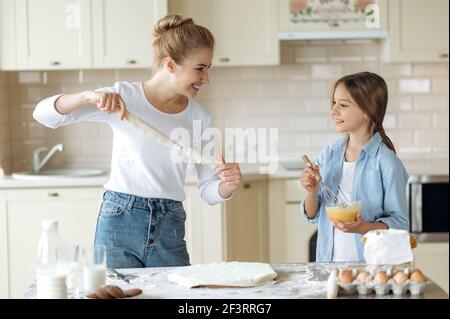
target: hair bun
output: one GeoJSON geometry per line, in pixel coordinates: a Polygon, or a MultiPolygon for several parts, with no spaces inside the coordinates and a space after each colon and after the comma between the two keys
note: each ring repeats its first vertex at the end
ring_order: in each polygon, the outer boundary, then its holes
{"type": "Polygon", "coordinates": [[[159,20],[156,24],[154,28],[153,35],[153,40],[155,41],[159,39],[163,34],[172,29],[174,29],[182,25],[190,24],[194,24],[192,18],[184,18],[183,16],[179,15],[168,15],[163,18],[159,20]]]}

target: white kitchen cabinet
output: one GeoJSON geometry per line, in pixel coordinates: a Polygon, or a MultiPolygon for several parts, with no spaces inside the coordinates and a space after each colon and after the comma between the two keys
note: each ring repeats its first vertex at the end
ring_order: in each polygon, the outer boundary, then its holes
{"type": "Polygon", "coordinates": [[[384,46],[384,61],[389,62],[439,62],[448,61],[449,49],[449,0],[431,0],[427,1],[417,0],[389,0],[389,37],[384,46]]]}
{"type": "Polygon", "coordinates": [[[269,202],[269,241],[270,263],[284,263],[309,262],[309,246],[310,240],[317,229],[317,225],[313,225],[306,222],[300,214],[300,202],[305,197],[305,192],[301,187],[299,179],[278,179],[269,181],[269,192],[268,196],[269,202]]]}
{"type": "Polygon", "coordinates": [[[91,0],[1,0],[3,9],[1,13],[2,19],[7,18],[3,26],[1,36],[10,32],[15,35],[4,39],[2,47],[2,68],[12,70],[16,69],[23,70],[46,69],[75,69],[88,68],[92,66],[91,49],[91,23],[90,10],[91,0]]]}
{"type": "Polygon", "coordinates": [[[6,202],[5,197],[5,191],[0,190],[0,299],[7,299],[9,296],[9,278],[8,271],[9,273],[8,257],[7,224],[6,202]]]}
{"type": "Polygon", "coordinates": [[[283,40],[331,39],[368,38],[383,38],[387,36],[387,0],[375,0],[373,8],[366,11],[368,1],[351,0],[346,2],[342,1],[317,1],[295,0],[278,0],[279,30],[279,38],[283,40]],[[369,16],[367,12],[371,13],[369,16]]]}
{"type": "Polygon", "coordinates": [[[219,262],[224,260],[225,250],[224,240],[225,236],[223,229],[224,220],[223,213],[223,205],[219,204],[211,206],[202,199],[196,184],[187,184],[185,187],[186,199],[183,203],[186,213],[186,229],[185,236],[191,264],[207,263],[214,262],[219,262]]]}
{"type": "Polygon", "coordinates": [[[449,293],[449,243],[427,243],[419,242],[416,248],[413,249],[415,266],[421,269],[425,275],[429,277],[448,293],[449,293]]]}
{"type": "Polygon", "coordinates": [[[269,262],[268,239],[267,184],[266,180],[245,181],[245,179],[239,189],[234,193],[233,198],[225,203],[225,216],[227,252],[226,261],[269,262]]]}
{"type": "Polygon", "coordinates": [[[152,32],[155,22],[167,14],[167,0],[131,0],[127,1],[109,0],[0,0],[0,42],[1,69],[8,70],[53,70],[111,68],[147,68],[151,67],[153,57],[152,44],[152,32]]]}
{"type": "Polygon", "coordinates": [[[169,13],[178,14],[193,18],[195,22],[208,28],[213,34],[215,38],[215,54],[213,62],[215,66],[265,65],[274,65],[279,64],[279,44],[277,36],[277,2],[272,0],[207,0],[171,0],[169,4],[169,13]]]}
{"type": "Polygon", "coordinates": [[[167,0],[94,0],[92,8],[93,26],[93,60],[94,68],[151,68],[153,60],[152,35],[155,23],[161,18],[167,14],[167,0]]]}
{"type": "Polygon", "coordinates": [[[0,191],[0,230],[1,244],[6,243],[6,247],[0,246],[1,259],[0,264],[0,292],[3,297],[16,298],[23,298],[26,288],[34,281],[38,242],[41,234],[41,221],[45,219],[57,219],[59,223],[59,230],[64,241],[85,245],[93,245],[97,217],[103,189],[99,187],[91,187],[87,188],[31,189],[9,189],[0,191]]]}

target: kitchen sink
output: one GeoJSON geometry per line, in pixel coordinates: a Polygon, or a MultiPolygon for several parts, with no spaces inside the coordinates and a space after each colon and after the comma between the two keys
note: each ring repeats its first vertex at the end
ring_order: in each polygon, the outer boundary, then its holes
{"type": "Polygon", "coordinates": [[[304,169],[305,167],[304,163],[303,163],[300,161],[295,161],[291,160],[293,161],[280,161],[280,166],[289,171],[300,171],[304,169]]]}
{"type": "Polygon", "coordinates": [[[31,172],[16,172],[12,174],[12,178],[19,180],[37,180],[48,179],[71,178],[78,178],[98,176],[103,175],[106,173],[104,170],[95,168],[69,168],[65,169],[53,169],[43,170],[37,173],[31,172]]]}

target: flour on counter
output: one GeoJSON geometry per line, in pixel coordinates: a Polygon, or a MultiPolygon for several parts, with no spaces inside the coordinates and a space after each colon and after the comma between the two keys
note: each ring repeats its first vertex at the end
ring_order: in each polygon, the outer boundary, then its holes
{"type": "Polygon", "coordinates": [[[273,279],[277,278],[277,274],[269,264],[254,262],[222,262],[218,263],[201,264],[185,267],[181,267],[168,272],[168,281],[190,288],[205,286],[246,287],[250,287],[263,285],[273,283],[273,279]]]}

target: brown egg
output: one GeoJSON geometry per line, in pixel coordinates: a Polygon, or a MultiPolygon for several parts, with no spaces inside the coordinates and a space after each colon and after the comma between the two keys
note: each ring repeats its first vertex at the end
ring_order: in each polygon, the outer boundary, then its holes
{"type": "Polygon", "coordinates": [[[399,268],[397,268],[393,270],[392,275],[394,278],[398,273],[403,272],[405,272],[401,269],[399,268]]]}
{"type": "Polygon", "coordinates": [[[419,270],[415,270],[411,275],[410,279],[413,281],[421,282],[425,282],[427,280],[423,273],[419,270]]]}
{"type": "Polygon", "coordinates": [[[415,268],[411,270],[411,274],[413,274],[415,272],[419,272],[423,274],[423,273],[419,268],[415,268]]]}
{"type": "Polygon", "coordinates": [[[405,282],[408,278],[406,274],[402,271],[400,271],[396,273],[393,278],[395,282],[395,283],[400,284],[405,282]]]}
{"type": "Polygon", "coordinates": [[[381,271],[377,273],[375,277],[375,283],[379,284],[383,284],[387,283],[387,282],[389,278],[384,271],[381,271]]]}
{"type": "Polygon", "coordinates": [[[369,272],[365,271],[362,271],[357,275],[356,280],[357,280],[362,283],[368,283],[371,279],[372,276],[371,276],[369,272]]]}
{"type": "Polygon", "coordinates": [[[341,269],[340,268],[338,277],[340,282],[343,283],[350,283],[353,281],[352,270],[353,269],[341,269]]]}

